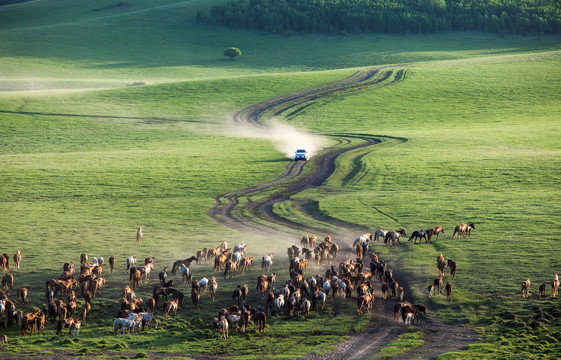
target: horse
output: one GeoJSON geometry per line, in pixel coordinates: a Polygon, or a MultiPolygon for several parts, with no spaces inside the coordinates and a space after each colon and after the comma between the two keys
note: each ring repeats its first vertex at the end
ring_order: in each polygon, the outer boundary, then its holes
{"type": "Polygon", "coordinates": [[[131,256],[126,258],[126,270],[129,271],[132,266],[133,268],[136,264],[136,256],[131,256]]]}
{"type": "Polygon", "coordinates": [[[308,299],[304,298],[301,301],[299,309],[299,311],[303,311],[305,317],[307,318],[309,315],[309,314],[311,307],[311,303],[308,299]]]}
{"type": "Polygon", "coordinates": [[[369,233],[365,233],[356,237],[354,243],[353,242],[353,247],[357,245],[357,244],[361,244],[361,245],[368,242],[368,241],[373,240],[373,234],[369,233]]]}
{"type": "Polygon", "coordinates": [[[463,223],[460,225],[456,226],[454,232],[452,236],[452,239],[454,239],[455,235],[458,234],[458,239],[461,237],[469,236],[471,231],[471,229],[475,229],[475,224],[473,223],[467,224],[463,223]]]}
{"type": "Polygon", "coordinates": [[[440,226],[436,226],[435,228],[430,228],[432,229],[425,230],[428,236],[428,240],[429,242],[432,241],[432,236],[436,235],[437,240],[440,233],[444,233],[444,227],[440,226]]]}
{"type": "Polygon", "coordinates": [[[439,273],[442,277],[444,274],[444,269],[446,265],[446,263],[445,261],[442,253],[440,253],[437,257],[437,267],[439,271],[439,273]]]}
{"type": "Polygon", "coordinates": [[[70,335],[72,323],[73,324],[77,319],[75,318],[68,318],[66,319],[61,319],[57,324],[57,326],[56,335],[60,335],[62,331],[62,329],[67,328],[69,328],[69,333],[70,335]]]}
{"type": "Polygon", "coordinates": [[[174,312],[173,313],[174,318],[178,309],[178,305],[179,299],[174,299],[176,300],[172,300],[165,303],[164,308],[164,316],[167,318],[170,312],[174,312]]]}
{"type": "Polygon", "coordinates": [[[414,320],[416,316],[415,310],[414,307],[410,306],[402,306],[400,310],[401,310],[402,319],[404,324],[407,325],[411,325],[414,320]]]}
{"type": "Polygon", "coordinates": [[[13,290],[14,280],[14,279],[13,275],[9,274],[5,274],[2,278],[1,283],[2,288],[6,288],[8,290],[13,290]]]}
{"type": "Polygon", "coordinates": [[[192,278],[192,275],[189,267],[182,263],[181,266],[182,283],[186,282],[184,281],[187,280],[189,284],[190,283],[192,278]]]}
{"type": "Polygon", "coordinates": [[[399,246],[400,245],[400,241],[399,240],[401,236],[406,236],[406,230],[404,229],[398,229],[400,230],[393,231],[389,231],[386,235],[384,239],[384,243],[385,245],[389,245],[390,240],[392,243],[392,247],[393,245],[394,247],[396,240],[399,246]]]}
{"type": "Polygon", "coordinates": [[[438,294],[441,294],[441,290],[443,285],[443,275],[440,275],[439,278],[435,278],[433,281],[433,284],[434,288],[432,289],[437,288],[438,290],[438,294]]]}
{"type": "Polygon", "coordinates": [[[109,258],[110,272],[112,273],[114,269],[115,262],[115,258],[114,256],[110,256],[109,258]]]}
{"type": "Polygon", "coordinates": [[[276,314],[277,314],[277,317],[282,314],[282,309],[285,303],[284,295],[283,297],[282,294],[279,294],[274,300],[273,302],[276,314]]]}
{"type": "Polygon", "coordinates": [[[189,268],[191,263],[192,262],[197,260],[196,256],[192,256],[188,258],[183,260],[178,260],[173,263],[172,270],[172,274],[176,275],[177,270],[180,270],[182,264],[189,268]]]}
{"type": "Polygon", "coordinates": [[[239,244],[235,244],[233,252],[239,252],[243,255],[245,254],[246,250],[246,246],[245,242],[243,242],[239,244]]]}
{"type": "Polygon", "coordinates": [[[1,334],[0,337],[0,350],[3,349],[4,346],[8,346],[8,339],[7,335],[3,334],[1,334]]]}
{"type": "Polygon", "coordinates": [[[452,288],[452,284],[449,282],[448,281],[445,287],[447,296],[447,300],[449,301],[451,300],[452,288]]]}
{"type": "Polygon", "coordinates": [[[385,238],[385,237],[388,232],[387,230],[379,229],[377,230],[376,230],[374,234],[374,238],[373,241],[376,242],[381,238],[385,238]]]}
{"type": "Polygon", "coordinates": [[[27,297],[28,292],[27,288],[23,287],[25,288],[17,288],[17,296],[18,300],[22,305],[24,304],[27,297]]]}
{"type": "Polygon", "coordinates": [[[162,270],[159,274],[159,278],[160,284],[167,282],[167,271],[168,267],[164,267],[163,272],[162,270]]]}
{"type": "Polygon", "coordinates": [[[524,298],[526,298],[530,296],[530,279],[526,279],[522,284],[521,289],[523,299],[524,298]]]}
{"type": "Polygon", "coordinates": [[[213,303],[215,300],[215,298],[218,285],[217,284],[216,279],[213,275],[209,281],[208,288],[209,286],[209,294],[213,303]]]}
{"type": "Polygon", "coordinates": [[[225,265],[225,269],[223,275],[225,280],[228,274],[230,279],[231,278],[236,275],[235,274],[235,273],[238,268],[238,262],[234,261],[227,261],[225,265]]]}
{"type": "Polygon", "coordinates": [[[142,229],[139,225],[138,231],[137,229],[136,239],[136,243],[141,243],[142,238],[143,236],[142,229]]]}
{"type": "Polygon", "coordinates": [[[191,295],[192,302],[195,309],[197,309],[199,308],[200,296],[200,292],[195,290],[196,289],[192,288],[191,295]]]}
{"type": "Polygon", "coordinates": [[[252,319],[254,323],[256,332],[265,332],[266,326],[266,319],[267,317],[265,313],[256,309],[252,309],[251,311],[252,319]]]}
{"type": "Polygon", "coordinates": [[[218,328],[220,332],[221,336],[220,337],[224,339],[228,338],[228,330],[229,326],[228,322],[224,316],[221,316],[219,320],[218,321],[218,328]]]}
{"type": "Polygon", "coordinates": [[[20,250],[17,250],[13,257],[14,262],[16,267],[16,270],[19,270],[20,268],[20,263],[22,259],[21,253],[20,250]]]}
{"type": "Polygon", "coordinates": [[[122,318],[118,318],[114,320],[114,335],[115,335],[120,331],[123,335],[128,328],[129,335],[130,334],[134,334],[134,331],[135,327],[140,327],[138,326],[142,324],[141,323],[134,320],[126,319],[122,318]]]}
{"type": "Polygon", "coordinates": [[[178,302],[179,307],[183,308],[184,293],[178,290],[171,288],[169,290],[175,301],[176,299],[178,302]]]}
{"type": "Polygon", "coordinates": [[[239,323],[243,333],[244,332],[245,334],[247,323],[245,317],[243,314],[237,315],[239,314],[231,314],[226,317],[226,318],[228,322],[229,328],[235,328],[239,323]]]}
{"type": "Polygon", "coordinates": [[[271,253],[267,255],[262,257],[262,262],[261,267],[263,271],[265,271],[270,272],[272,268],[274,254],[271,253]]]}
{"type": "Polygon", "coordinates": [[[428,243],[427,236],[427,232],[424,230],[417,230],[419,231],[414,231],[408,241],[411,242],[413,239],[413,241],[415,245],[418,238],[421,244],[424,237],[426,243],[428,243]]]}
{"type": "Polygon", "coordinates": [[[457,268],[457,262],[449,259],[448,262],[448,266],[450,269],[450,275],[453,277],[455,277],[455,275],[457,268]]]}
{"type": "MultiPolygon", "coordinates": [[[[137,319],[139,317],[143,319],[145,323],[151,325],[155,328],[157,328],[159,324],[159,323],[155,318],[153,314],[148,312],[142,312],[135,314],[137,319]]],[[[133,314],[131,314],[130,313],[129,318],[131,318],[133,314]]]]}
{"type": "Polygon", "coordinates": [[[551,283],[552,291],[552,296],[555,297],[556,297],[560,283],[558,276],[558,274],[556,274],[555,273],[554,278],[551,283]]]}
{"type": "Polygon", "coordinates": [[[300,243],[303,248],[308,248],[309,246],[309,239],[308,235],[304,235],[301,240],[300,243]]]}
{"type": "Polygon", "coordinates": [[[242,273],[243,274],[244,274],[246,269],[249,271],[254,258],[252,257],[245,257],[240,260],[239,267],[242,273]]]}

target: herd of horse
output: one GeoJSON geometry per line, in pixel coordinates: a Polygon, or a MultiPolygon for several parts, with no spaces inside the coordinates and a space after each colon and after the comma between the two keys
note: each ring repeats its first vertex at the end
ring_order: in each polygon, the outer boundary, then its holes
{"type": "MultiPolygon", "coordinates": [[[[320,242],[315,235],[304,235],[298,245],[287,248],[289,263],[289,277],[277,285],[277,275],[273,270],[275,256],[272,252],[261,256],[261,273],[257,278],[255,289],[258,296],[252,305],[248,302],[249,284],[240,284],[232,290],[232,305],[218,310],[217,316],[210,320],[212,335],[227,338],[232,329],[238,328],[244,333],[252,321],[257,332],[264,332],[270,316],[309,317],[312,311],[322,311],[329,297],[341,296],[349,304],[355,297],[357,315],[370,311],[377,300],[395,299],[394,318],[400,317],[405,325],[420,320],[420,314],[427,314],[427,309],[424,305],[412,303],[404,299],[405,290],[398,282],[387,262],[370,249],[369,243],[383,240],[385,245],[400,245],[399,238],[408,235],[404,229],[392,231],[379,230],[357,236],[352,246],[356,252],[356,258],[339,259],[339,245],[328,235],[320,242]],[[325,273],[307,275],[310,265],[315,264],[317,269],[326,268],[325,273]]],[[[4,253],[0,258],[0,267],[4,272],[0,294],[0,315],[7,317],[7,324],[0,320],[0,326],[20,325],[22,335],[33,333],[43,334],[46,323],[56,323],[57,336],[66,328],[72,336],[79,336],[80,326],[88,321],[94,298],[101,293],[107,281],[102,275],[105,264],[103,257],[89,259],[85,253],[80,256],[80,271],[77,275],[73,261],[63,264],[61,276],[45,282],[45,307],[26,314],[16,308],[16,303],[9,298],[13,287],[13,276],[8,273],[10,256],[4,253]],[[83,308],[78,309],[78,289],[83,308]]],[[[159,310],[164,318],[174,317],[184,305],[185,294],[176,286],[176,279],[168,279],[168,267],[164,266],[158,277],[158,284],[152,287],[152,297],[143,299],[136,296],[136,291],[150,283],[150,276],[156,267],[156,258],[147,256],[139,266],[135,255],[125,258],[126,269],[130,284],[123,289],[118,311],[113,322],[113,334],[135,334],[149,326],[157,328],[159,323],[155,315],[159,310]]],[[[211,301],[215,302],[218,286],[217,276],[194,278],[191,269],[193,262],[200,265],[211,264],[213,272],[222,272],[225,279],[232,279],[239,273],[250,272],[254,257],[247,256],[247,245],[242,243],[230,248],[224,241],[218,247],[201,249],[193,256],[173,262],[170,275],[181,275],[181,286],[186,283],[191,293],[191,301],[194,309],[200,309],[201,294],[208,290],[211,301]]],[[[457,262],[438,254],[437,261],[439,275],[429,287],[429,298],[441,293],[442,288],[446,289],[447,298],[451,301],[452,287],[450,280],[443,286],[444,269],[448,265],[452,279],[456,276],[457,262]]],[[[431,229],[414,231],[408,240],[415,243],[423,239],[428,243],[445,231],[441,225],[431,229]]],[[[475,228],[474,223],[457,225],[452,237],[464,238],[475,228]]],[[[25,305],[27,297],[27,288],[19,287],[16,292],[18,304],[25,305]]],[[[521,284],[523,297],[529,296],[530,279],[521,284]]],[[[557,294],[559,280],[556,274],[552,282],[553,296],[557,294]]],[[[17,271],[20,267],[21,252],[17,250],[14,260],[17,271]]],[[[111,255],[109,262],[111,272],[115,271],[115,258],[111,255]]],[[[143,234],[139,227],[137,238],[139,243],[143,234]]]]}

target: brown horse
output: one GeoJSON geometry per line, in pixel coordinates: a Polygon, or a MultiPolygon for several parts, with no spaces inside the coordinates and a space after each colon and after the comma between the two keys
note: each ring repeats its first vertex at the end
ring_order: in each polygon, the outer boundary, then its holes
{"type": "Polygon", "coordinates": [[[467,224],[463,223],[460,225],[456,226],[452,237],[454,240],[455,235],[458,234],[458,239],[461,237],[469,236],[472,229],[475,229],[475,224],[473,223],[467,224]]]}
{"type": "Polygon", "coordinates": [[[0,257],[0,270],[5,271],[5,272],[9,270],[9,254],[5,253],[0,257]]]}
{"type": "Polygon", "coordinates": [[[173,313],[174,318],[178,309],[178,305],[179,299],[174,299],[176,300],[169,301],[165,303],[164,308],[164,316],[167,318],[170,312],[174,312],[173,313]]]}
{"type": "Polygon", "coordinates": [[[209,286],[209,294],[213,303],[215,300],[215,298],[218,285],[217,286],[216,278],[213,276],[212,276],[209,281],[208,288],[209,286]]]}
{"type": "Polygon", "coordinates": [[[521,289],[523,299],[524,298],[526,298],[530,296],[530,279],[526,279],[522,284],[521,289]]]}
{"type": "Polygon", "coordinates": [[[266,326],[266,321],[267,315],[263,312],[256,309],[251,309],[252,319],[255,325],[255,328],[256,332],[265,332],[266,326]]]}
{"type": "Polygon", "coordinates": [[[449,259],[448,262],[448,266],[450,269],[450,275],[454,277],[457,269],[457,262],[449,259]]]}
{"type": "Polygon", "coordinates": [[[446,265],[443,254],[441,252],[437,257],[437,266],[440,275],[444,275],[444,269],[446,265]]]}
{"type": "Polygon", "coordinates": [[[2,278],[1,283],[2,288],[6,288],[8,290],[13,290],[14,280],[13,275],[9,274],[5,274],[2,278]]]}
{"type": "Polygon", "coordinates": [[[442,226],[437,226],[434,228],[426,230],[427,236],[428,234],[428,239],[426,239],[430,242],[432,240],[432,236],[436,235],[436,240],[438,240],[438,237],[440,233],[444,233],[444,227],[442,226]]]}
{"type": "Polygon", "coordinates": [[[18,300],[22,305],[24,304],[27,297],[28,292],[27,288],[23,287],[25,288],[17,288],[17,296],[18,300]]]}
{"type": "Polygon", "coordinates": [[[193,288],[191,292],[191,297],[194,308],[197,309],[199,308],[200,298],[200,293],[201,292],[197,291],[193,288]]]}

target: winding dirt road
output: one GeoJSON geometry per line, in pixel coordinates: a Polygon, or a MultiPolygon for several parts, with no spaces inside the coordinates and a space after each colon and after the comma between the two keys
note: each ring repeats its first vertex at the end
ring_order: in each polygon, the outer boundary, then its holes
{"type": "MultiPolygon", "coordinates": [[[[289,230],[297,230],[299,234],[312,233],[330,233],[339,238],[351,238],[348,234],[355,234],[365,231],[355,224],[345,223],[339,220],[318,216],[309,210],[307,214],[314,225],[301,223],[282,217],[273,211],[274,204],[290,200],[292,196],[307,189],[320,186],[336,171],[335,162],[340,155],[374,146],[382,141],[373,135],[356,134],[328,135],[337,141],[335,145],[322,151],[307,162],[288,161],[285,171],[276,178],[270,181],[219,195],[215,198],[216,204],[208,211],[208,215],[220,223],[232,228],[295,239],[289,230]],[[313,167],[311,173],[302,176],[303,166],[313,167]],[[337,222],[338,234],[334,233],[332,223],[337,222]],[[251,201],[251,198],[260,198],[256,201],[251,201]]],[[[405,69],[398,67],[388,67],[359,71],[345,79],[312,89],[293,93],[259,103],[243,109],[233,115],[233,121],[259,129],[267,127],[262,121],[268,117],[277,116],[305,107],[315,100],[347,93],[360,88],[382,86],[395,83],[405,78],[405,69]]],[[[393,320],[393,301],[377,301],[367,330],[363,333],[351,335],[350,339],[337,345],[335,350],[322,355],[308,354],[302,359],[370,359],[383,348],[395,340],[397,335],[403,332],[403,326],[400,321],[393,320]]],[[[421,359],[432,358],[443,353],[461,350],[477,340],[477,335],[460,324],[453,326],[444,324],[433,314],[429,314],[417,327],[422,331],[425,344],[397,357],[401,359],[421,359]]],[[[407,286],[407,281],[394,271],[394,275],[401,285],[407,286]]],[[[346,249],[341,249],[346,257],[354,257],[348,243],[346,249]]],[[[407,139],[392,138],[397,145],[407,139]]],[[[304,207],[299,210],[306,211],[304,207]]]]}

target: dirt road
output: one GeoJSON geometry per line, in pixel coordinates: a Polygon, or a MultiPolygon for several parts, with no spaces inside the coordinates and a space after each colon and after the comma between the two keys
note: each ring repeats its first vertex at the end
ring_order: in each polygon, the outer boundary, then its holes
{"type": "MultiPolygon", "coordinates": [[[[357,234],[363,231],[358,225],[341,222],[337,219],[321,218],[310,212],[308,215],[315,220],[312,225],[289,220],[273,212],[273,204],[289,200],[292,196],[308,188],[321,186],[335,171],[335,161],[341,154],[377,145],[381,141],[372,135],[354,134],[329,135],[337,140],[337,144],[323,151],[307,162],[287,161],[286,170],[274,180],[243,189],[235,190],[215,197],[216,203],[208,213],[210,217],[223,224],[233,228],[293,239],[294,235],[289,230],[298,230],[300,234],[313,233],[331,233],[342,238],[349,238],[349,234],[357,234]],[[265,193],[269,194],[260,201],[243,201],[243,207],[237,199],[265,193]],[[313,170],[310,174],[302,176],[303,166],[310,166],[313,170]],[[336,220],[339,234],[334,234],[332,224],[336,220]]],[[[239,111],[232,116],[234,121],[258,128],[267,126],[260,122],[268,116],[278,116],[288,111],[303,107],[321,97],[327,98],[365,87],[383,86],[401,81],[405,78],[405,69],[397,67],[360,71],[343,80],[308,90],[290,94],[253,105],[239,111]]],[[[302,359],[370,359],[383,348],[395,340],[397,335],[403,332],[403,323],[393,319],[393,309],[394,301],[377,301],[371,317],[371,324],[365,332],[351,335],[350,339],[339,344],[334,351],[322,355],[308,354],[302,359]]],[[[477,340],[477,335],[460,324],[453,326],[442,323],[434,314],[430,314],[429,307],[429,315],[416,325],[423,333],[425,344],[395,358],[406,359],[421,359],[432,358],[443,353],[461,350],[477,340]]],[[[347,253],[342,256],[353,257],[352,250],[348,246],[341,250],[347,253]]],[[[394,275],[400,283],[406,286],[406,281],[394,270],[394,275]]],[[[397,139],[399,144],[407,139],[397,139]]]]}

